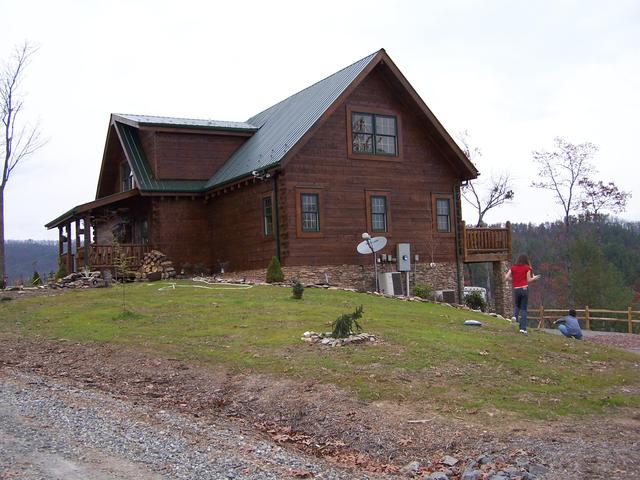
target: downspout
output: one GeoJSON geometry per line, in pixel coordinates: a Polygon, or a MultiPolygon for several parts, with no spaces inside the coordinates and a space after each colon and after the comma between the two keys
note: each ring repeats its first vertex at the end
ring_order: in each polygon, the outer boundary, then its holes
{"type": "Polygon", "coordinates": [[[274,171],[272,175],[273,181],[274,212],[274,232],[276,243],[276,255],[277,259],[281,262],[281,242],[280,238],[279,215],[278,190],[278,181],[277,183],[278,172],[274,171]]]}
{"type": "Polygon", "coordinates": [[[461,182],[455,182],[453,191],[454,205],[455,227],[455,242],[456,274],[456,283],[459,303],[463,304],[463,299],[461,283],[460,248],[459,217],[459,211],[458,207],[459,201],[459,194],[461,182]]]}

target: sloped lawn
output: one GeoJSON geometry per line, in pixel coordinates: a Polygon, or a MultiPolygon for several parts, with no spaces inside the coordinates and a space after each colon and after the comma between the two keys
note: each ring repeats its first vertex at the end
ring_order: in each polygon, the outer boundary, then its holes
{"type": "Polygon", "coordinates": [[[498,415],[502,412],[521,418],[542,418],[569,413],[577,414],[594,413],[627,406],[640,406],[640,377],[637,373],[640,358],[636,355],[533,331],[526,337],[507,321],[434,304],[407,302],[336,290],[306,289],[302,300],[292,300],[290,288],[259,286],[243,290],[220,286],[213,290],[193,287],[193,282],[181,281],[175,289],[160,289],[165,283],[126,285],[126,303],[131,313],[122,315],[122,288],[69,291],[61,295],[35,297],[0,303],[0,334],[8,335],[40,336],[84,342],[108,342],[125,344],[162,355],[171,355],[206,364],[222,364],[240,372],[249,370],[270,374],[314,379],[352,389],[364,400],[426,401],[445,414],[472,414],[482,411],[498,415]],[[362,303],[365,313],[361,323],[367,332],[376,334],[383,340],[376,344],[330,347],[310,346],[299,339],[306,330],[329,331],[331,322],[339,315],[353,310],[362,303]],[[483,321],[483,327],[464,327],[465,319],[477,319],[483,321]]]}

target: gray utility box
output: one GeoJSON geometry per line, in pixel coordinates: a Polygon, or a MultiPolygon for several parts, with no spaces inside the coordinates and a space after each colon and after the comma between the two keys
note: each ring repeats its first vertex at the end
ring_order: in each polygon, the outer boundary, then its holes
{"type": "Polygon", "coordinates": [[[398,271],[403,272],[411,271],[410,246],[410,244],[406,243],[397,243],[397,267],[398,271]]]}

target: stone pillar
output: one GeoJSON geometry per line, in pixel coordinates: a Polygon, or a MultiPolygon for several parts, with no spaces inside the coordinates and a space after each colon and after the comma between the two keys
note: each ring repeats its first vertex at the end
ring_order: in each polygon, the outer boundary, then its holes
{"type": "Polygon", "coordinates": [[[510,318],[513,313],[513,298],[512,289],[510,283],[504,280],[504,276],[509,267],[509,262],[503,261],[499,262],[492,262],[493,272],[493,301],[495,306],[496,312],[506,318],[510,318]]]}

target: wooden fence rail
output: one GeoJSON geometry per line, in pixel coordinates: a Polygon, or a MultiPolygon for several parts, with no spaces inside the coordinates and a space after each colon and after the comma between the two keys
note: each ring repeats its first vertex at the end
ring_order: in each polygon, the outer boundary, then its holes
{"type": "MultiPolygon", "coordinates": [[[[586,305],[584,309],[575,309],[578,320],[583,320],[585,329],[591,330],[591,321],[616,322],[626,322],[628,333],[634,333],[634,324],[640,324],[640,311],[634,310],[630,306],[625,310],[593,309],[586,305]]],[[[569,308],[559,309],[549,309],[542,306],[541,307],[528,309],[528,317],[533,320],[538,320],[538,328],[544,328],[547,320],[550,327],[556,319],[567,315],[569,308]]],[[[640,333],[640,329],[636,332],[640,333]]]]}

